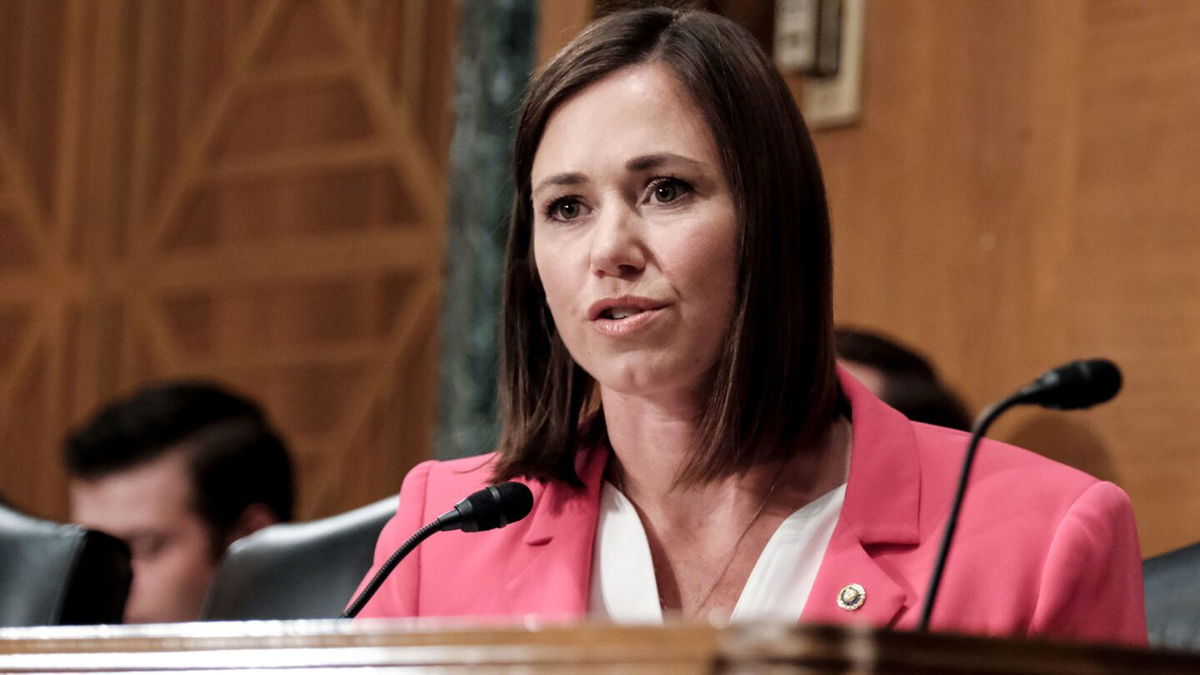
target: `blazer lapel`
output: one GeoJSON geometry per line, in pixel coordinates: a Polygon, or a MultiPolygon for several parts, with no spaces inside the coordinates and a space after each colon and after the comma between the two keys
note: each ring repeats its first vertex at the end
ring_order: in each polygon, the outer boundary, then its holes
{"type": "Polygon", "coordinates": [[[875,562],[849,528],[840,523],[831,540],[801,617],[801,621],[830,624],[865,623],[876,626],[889,626],[911,601],[910,594],[875,562]]]}
{"type": "Polygon", "coordinates": [[[535,508],[530,526],[510,558],[508,579],[503,595],[506,605],[501,613],[563,619],[583,617],[587,612],[595,534],[599,513],[599,497],[608,453],[597,447],[580,452],[576,468],[585,485],[581,490],[555,480],[544,485],[540,495],[535,495],[535,508]]]}
{"type": "Polygon", "coordinates": [[[852,413],[853,437],[850,472],[845,501],[839,521],[822,562],[801,619],[805,621],[828,623],[868,623],[878,626],[890,626],[902,610],[917,602],[913,591],[881,567],[872,555],[871,551],[919,545],[920,464],[910,422],[899,413],[885,405],[845,372],[839,372],[843,392],[849,401],[852,413]]]}

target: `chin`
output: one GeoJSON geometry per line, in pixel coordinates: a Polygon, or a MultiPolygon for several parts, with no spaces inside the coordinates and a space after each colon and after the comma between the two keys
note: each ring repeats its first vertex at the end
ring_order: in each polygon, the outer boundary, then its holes
{"type": "Polygon", "coordinates": [[[697,376],[696,372],[679,367],[664,367],[660,364],[635,363],[607,369],[594,376],[601,388],[623,396],[655,398],[665,396],[676,396],[703,388],[711,380],[697,376]]]}

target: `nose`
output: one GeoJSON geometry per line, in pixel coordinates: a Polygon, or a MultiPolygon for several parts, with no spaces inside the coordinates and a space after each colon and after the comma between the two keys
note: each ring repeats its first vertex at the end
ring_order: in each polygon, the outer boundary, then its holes
{"type": "Polygon", "coordinates": [[[593,231],[591,246],[591,265],[593,274],[599,277],[615,276],[619,278],[633,278],[640,274],[645,267],[647,254],[642,233],[642,222],[637,213],[626,204],[619,203],[601,212],[593,231]]]}

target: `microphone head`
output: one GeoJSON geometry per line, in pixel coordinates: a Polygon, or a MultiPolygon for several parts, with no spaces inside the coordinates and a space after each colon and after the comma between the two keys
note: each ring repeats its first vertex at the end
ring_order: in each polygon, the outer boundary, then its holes
{"type": "Polygon", "coordinates": [[[469,496],[457,505],[456,509],[462,517],[461,529],[468,532],[489,530],[505,526],[522,519],[531,512],[533,504],[532,493],[526,485],[516,482],[507,482],[479,490],[469,496]]]}
{"type": "Polygon", "coordinates": [[[1096,358],[1075,361],[1059,367],[1044,374],[1019,392],[1020,402],[1032,403],[1048,408],[1066,410],[1086,408],[1108,401],[1118,393],[1122,384],[1122,374],[1114,363],[1106,359],[1096,358]]]}

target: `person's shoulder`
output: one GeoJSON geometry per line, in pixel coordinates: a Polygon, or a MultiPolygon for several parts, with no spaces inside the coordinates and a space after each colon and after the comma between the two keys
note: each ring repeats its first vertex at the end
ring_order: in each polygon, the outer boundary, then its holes
{"type": "MultiPolygon", "coordinates": [[[[1041,494],[1071,500],[1088,491],[1102,481],[1083,471],[1026,449],[1001,441],[985,438],[978,449],[972,470],[971,481],[973,491],[984,485],[1028,495],[1041,494]]],[[[970,437],[970,433],[922,423],[912,423],[913,429],[922,458],[923,473],[939,482],[952,485],[956,482],[970,437]]]]}
{"type": "Polygon", "coordinates": [[[406,499],[411,503],[415,501],[437,508],[448,500],[450,507],[471,493],[490,484],[493,466],[497,456],[494,452],[487,454],[450,460],[429,460],[419,464],[411,470],[405,478],[401,491],[401,500],[402,506],[406,499]]]}
{"type": "Polygon", "coordinates": [[[498,456],[495,452],[448,460],[427,460],[414,467],[413,472],[421,472],[439,480],[458,480],[465,483],[477,482],[481,485],[487,481],[491,474],[492,468],[498,456]]]}

